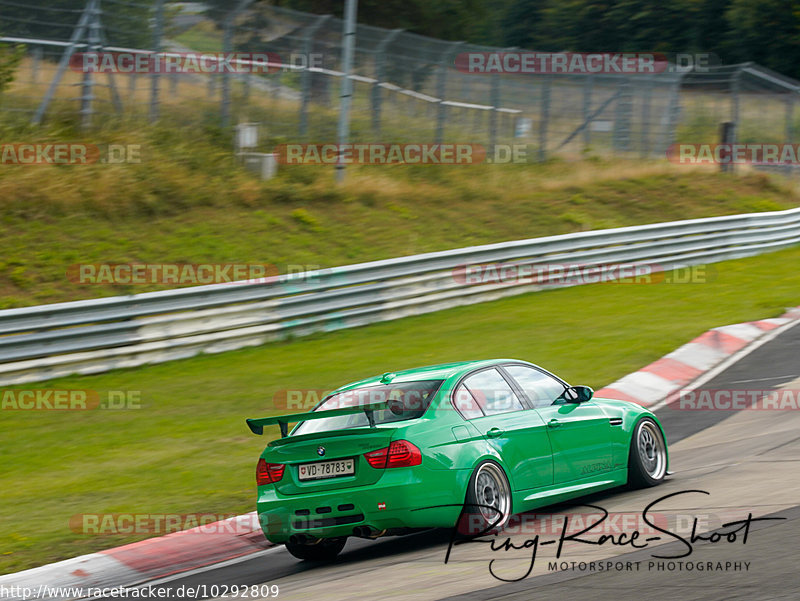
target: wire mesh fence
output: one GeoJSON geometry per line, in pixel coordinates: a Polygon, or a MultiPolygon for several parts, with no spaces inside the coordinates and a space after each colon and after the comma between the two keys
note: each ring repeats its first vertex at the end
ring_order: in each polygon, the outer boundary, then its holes
{"type": "MultiPolygon", "coordinates": [[[[167,119],[179,125],[259,123],[271,142],[335,143],[340,98],[342,21],[334,16],[304,13],[251,0],[209,4],[153,0],[54,0],[46,6],[26,4],[17,0],[0,0],[0,43],[23,46],[26,54],[11,85],[0,97],[0,112],[26,114],[33,123],[79,116],[85,127],[97,126],[107,116],[146,120],[167,119]],[[109,61],[106,66],[89,60],[100,55],[109,61]]],[[[737,141],[792,142],[800,126],[794,108],[800,83],[753,64],[684,69],[668,63],[663,70],[635,72],[581,71],[557,72],[470,72],[463,63],[472,56],[515,55],[523,51],[439,40],[407,32],[359,24],[356,31],[350,137],[352,142],[515,144],[526,145],[538,160],[552,155],[617,154],[661,157],[674,142],[716,142],[721,121],[735,121],[737,141]]]]}

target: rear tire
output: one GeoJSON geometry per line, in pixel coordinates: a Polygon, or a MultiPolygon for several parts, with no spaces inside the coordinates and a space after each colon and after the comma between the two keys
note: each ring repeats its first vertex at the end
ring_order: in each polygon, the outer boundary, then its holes
{"type": "Polygon", "coordinates": [[[654,486],[662,482],[666,474],[667,461],[666,444],[660,428],[653,419],[646,417],[638,422],[634,428],[629,451],[628,470],[628,485],[633,488],[644,488],[654,486]]]}
{"type": "Polygon", "coordinates": [[[512,514],[512,498],[508,479],[500,465],[492,461],[485,461],[477,467],[469,481],[464,507],[457,524],[457,529],[459,533],[469,536],[474,536],[481,533],[488,534],[501,531],[508,522],[512,514]]]}
{"type": "Polygon", "coordinates": [[[285,545],[290,554],[301,560],[320,562],[330,561],[336,558],[345,546],[346,541],[346,537],[340,538],[323,539],[319,543],[310,545],[302,544],[295,544],[287,541],[285,545]]]}

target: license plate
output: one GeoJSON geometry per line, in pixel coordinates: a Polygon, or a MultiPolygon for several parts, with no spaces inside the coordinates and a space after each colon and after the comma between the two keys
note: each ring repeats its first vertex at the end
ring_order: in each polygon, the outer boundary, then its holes
{"type": "Polygon", "coordinates": [[[300,481],[332,478],[342,476],[353,475],[355,470],[354,467],[354,461],[351,457],[350,459],[336,460],[303,464],[298,467],[298,477],[300,481]]]}

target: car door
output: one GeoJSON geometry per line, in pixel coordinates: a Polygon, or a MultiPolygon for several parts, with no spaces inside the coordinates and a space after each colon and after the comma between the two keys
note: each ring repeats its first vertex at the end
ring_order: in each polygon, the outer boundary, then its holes
{"type": "Polygon", "coordinates": [[[612,470],[612,427],[609,418],[593,400],[581,403],[569,403],[560,398],[565,388],[565,384],[543,371],[527,365],[517,364],[503,367],[536,410],[546,425],[553,456],[553,477],[556,485],[601,475],[612,470]]]}
{"type": "Polygon", "coordinates": [[[553,468],[550,444],[546,426],[541,417],[534,411],[528,410],[502,374],[496,368],[488,368],[467,376],[456,389],[454,399],[456,406],[488,442],[498,451],[510,473],[511,484],[514,490],[524,490],[551,485],[553,481],[553,468]]]}

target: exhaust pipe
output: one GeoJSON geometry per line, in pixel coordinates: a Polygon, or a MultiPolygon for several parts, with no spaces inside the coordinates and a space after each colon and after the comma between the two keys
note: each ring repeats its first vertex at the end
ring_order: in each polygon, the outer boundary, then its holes
{"type": "Polygon", "coordinates": [[[379,530],[370,526],[365,526],[357,526],[353,528],[353,535],[360,538],[375,539],[385,536],[396,534],[395,531],[400,529],[387,529],[379,530]]]}

